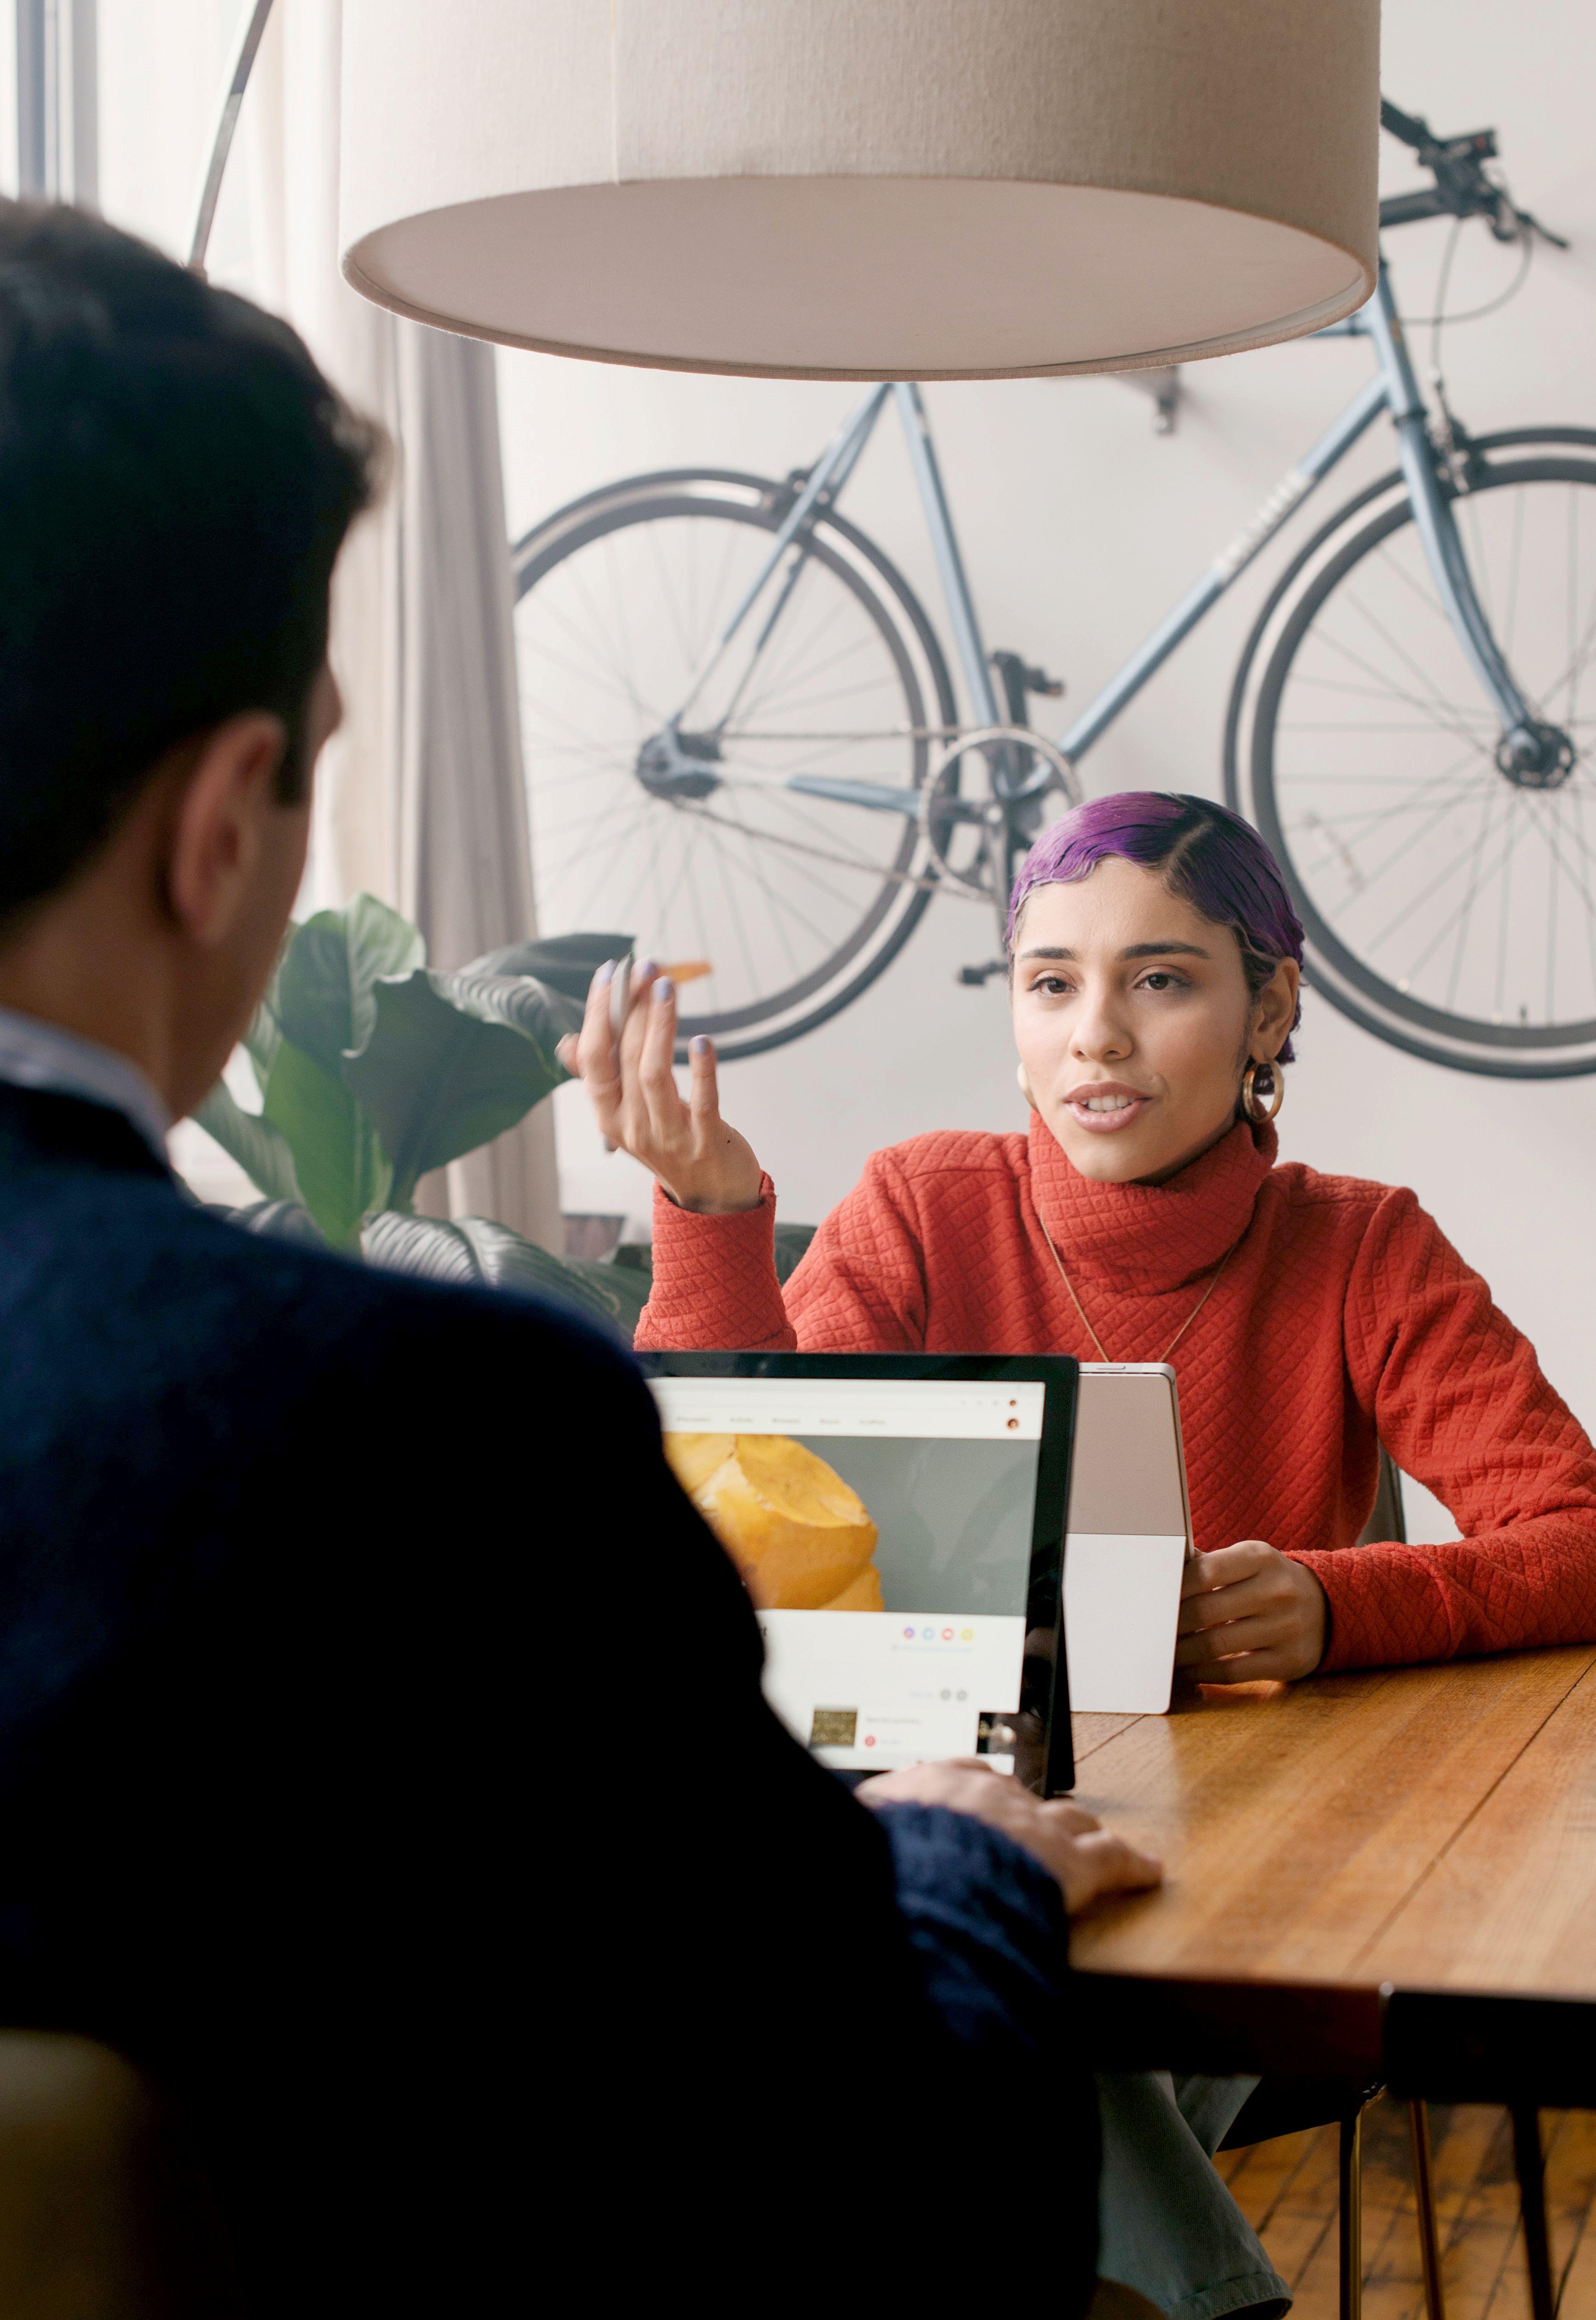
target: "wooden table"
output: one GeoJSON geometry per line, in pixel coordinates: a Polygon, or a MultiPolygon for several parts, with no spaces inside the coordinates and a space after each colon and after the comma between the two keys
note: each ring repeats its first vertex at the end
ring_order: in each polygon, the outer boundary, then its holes
{"type": "MultiPolygon", "coordinates": [[[[1402,2076],[1392,2065],[1392,2025],[1402,2020],[1446,2059],[1463,2014],[1446,1993],[1485,1993],[1510,2003],[1466,2008],[1469,2024],[1487,2023],[1494,2064],[1457,2065],[1474,2100],[1495,2094],[1479,2077],[1518,2071],[1520,2093],[1537,2071],[1560,2077],[1538,2099],[1567,2103],[1571,2078],[1595,2101],[1596,1994],[1596,1647],[1581,1645],[1450,1664],[1203,1692],[1166,1717],[1076,1717],[1077,1799],[1161,1856],[1166,1868],[1162,1891],[1110,1905],[1075,1927],[1074,1962],[1094,1980],[1086,2015],[1098,2059],[1106,2065],[1402,2076]],[[1444,1994],[1429,2006],[1389,2005],[1382,1989],[1444,1994]]],[[[1446,2095],[1446,2086],[1412,2084],[1410,2091],[1446,2095]]]]}

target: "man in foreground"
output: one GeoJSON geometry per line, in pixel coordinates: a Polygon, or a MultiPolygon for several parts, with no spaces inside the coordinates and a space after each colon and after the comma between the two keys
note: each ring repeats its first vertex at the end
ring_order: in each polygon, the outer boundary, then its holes
{"type": "MultiPolygon", "coordinates": [[[[166,2099],[220,2215],[207,2238],[190,2192],[141,2290],[149,2310],[474,2313],[516,2303],[579,2235],[582,2202],[660,2223],[697,2283],[714,2279],[739,2210],[772,2219],[783,2270],[835,2263],[867,2214],[977,2150],[1010,2118],[1046,2174],[1048,2278],[1078,2310],[1093,2270],[1096,2135],[1088,2078],[1069,2055],[1061,1902],[1152,1880],[1157,1870],[1080,1814],[971,1768],[926,1767],[880,1786],[891,1808],[867,1813],[786,1737],[761,1700],[757,1631],[733,1571],[667,1473],[648,1393],[621,1355],[568,1319],[520,1300],[405,1282],[231,1229],[188,1204],[164,1163],[164,1131],[212,1086],[262,990],[302,876],[315,757],[339,711],[325,659],[328,584],[342,537],[371,494],[378,449],[285,328],[86,216],[4,206],[0,237],[0,2021],[90,2033],[131,2057],[166,2099]],[[558,2195],[534,2226],[533,2180],[558,2195]]],[[[626,2233],[583,2244],[595,2288],[626,2259],[626,2233]]]]}

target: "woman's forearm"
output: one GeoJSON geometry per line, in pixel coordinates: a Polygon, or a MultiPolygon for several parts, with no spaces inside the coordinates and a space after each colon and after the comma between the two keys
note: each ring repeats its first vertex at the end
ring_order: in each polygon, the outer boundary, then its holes
{"type": "Polygon", "coordinates": [[[1318,1578],[1330,1603],[1330,1640],[1321,1670],[1407,1664],[1512,1649],[1596,1641],[1596,1510],[1573,1509],[1537,1516],[1469,1538],[1436,1545],[1386,1544],[1296,1556],[1318,1578]]]}
{"type": "Polygon", "coordinates": [[[759,1203],[751,1210],[727,1215],[694,1215],[677,1207],[661,1192],[654,1197],[653,1286],[634,1338],[639,1350],[675,1351],[726,1348],[774,1351],[794,1350],[798,1341],[786,1312],[774,1260],[775,1192],[767,1177],[761,1181],[759,1203]]]}
{"type": "Polygon", "coordinates": [[[733,1215],[687,1215],[658,1194],[654,1208],[654,1289],[635,1339],[639,1350],[669,1350],[721,1347],[821,1352],[922,1351],[926,1341],[923,1255],[914,1226],[912,1205],[890,1154],[877,1154],[868,1162],[860,1183],[825,1219],[784,1291],[775,1276],[773,1244],[775,1194],[768,1178],[762,1179],[757,1208],[733,1215]]]}

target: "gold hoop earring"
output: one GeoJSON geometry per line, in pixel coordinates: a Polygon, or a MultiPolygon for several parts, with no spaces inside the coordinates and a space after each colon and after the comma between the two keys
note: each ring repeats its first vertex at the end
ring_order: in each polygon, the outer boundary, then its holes
{"type": "Polygon", "coordinates": [[[1029,1106],[1034,1110],[1038,1109],[1029,1083],[1025,1064],[1021,1061],[1018,1065],[1016,1070],[1017,1083],[1022,1095],[1029,1106]]]}
{"type": "Polygon", "coordinates": [[[1283,1074],[1278,1065],[1269,1060],[1251,1060],[1242,1076],[1241,1101],[1244,1116],[1255,1125],[1268,1124],[1278,1115],[1283,1098],[1283,1074]],[[1267,1110],[1259,1108],[1257,1081],[1260,1074],[1268,1074],[1270,1099],[1267,1110]]]}

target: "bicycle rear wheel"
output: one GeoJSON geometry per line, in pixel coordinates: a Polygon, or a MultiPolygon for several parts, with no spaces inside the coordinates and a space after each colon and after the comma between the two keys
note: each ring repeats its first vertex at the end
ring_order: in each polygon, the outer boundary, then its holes
{"type": "Polygon", "coordinates": [[[1308,981],[1344,1013],[1398,1048],[1456,1069],[1510,1078],[1565,1077],[1596,1070],[1596,460],[1570,449],[1525,458],[1474,457],[1472,488],[1454,503],[1480,597],[1537,717],[1568,736],[1567,758],[1534,782],[1501,767],[1497,723],[1436,595],[1403,492],[1347,538],[1335,520],[1302,552],[1309,577],[1287,607],[1263,674],[1247,755],[1233,758],[1228,789],[1275,852],[1305,929],[1308,981]]]}
{"type": "Polygon", "coordinates": [[[708,1032],[729,1060],[795,1039],[837,1013],[881,973],[920,920],[938,876],[917,810],[937,735],[955,722],[953,694],[943,657],[922,610],[889,561],[846,521],[829,512],[793,549],[673,737],[668,728],[712,643],[757,572],[792,502],[791,486],[723,470],[649,474],[603,489],[558,512],[514,545],[517,649],[539,926],[550,934],[599,925],[632,929],[655,958],[707,962],[710,972],[683,988],[680,1038],[708,1032]],[[805,773],[868,784],[902,801],[902,811],[883,811],[796,793],[786,784],[805,773]]]}

